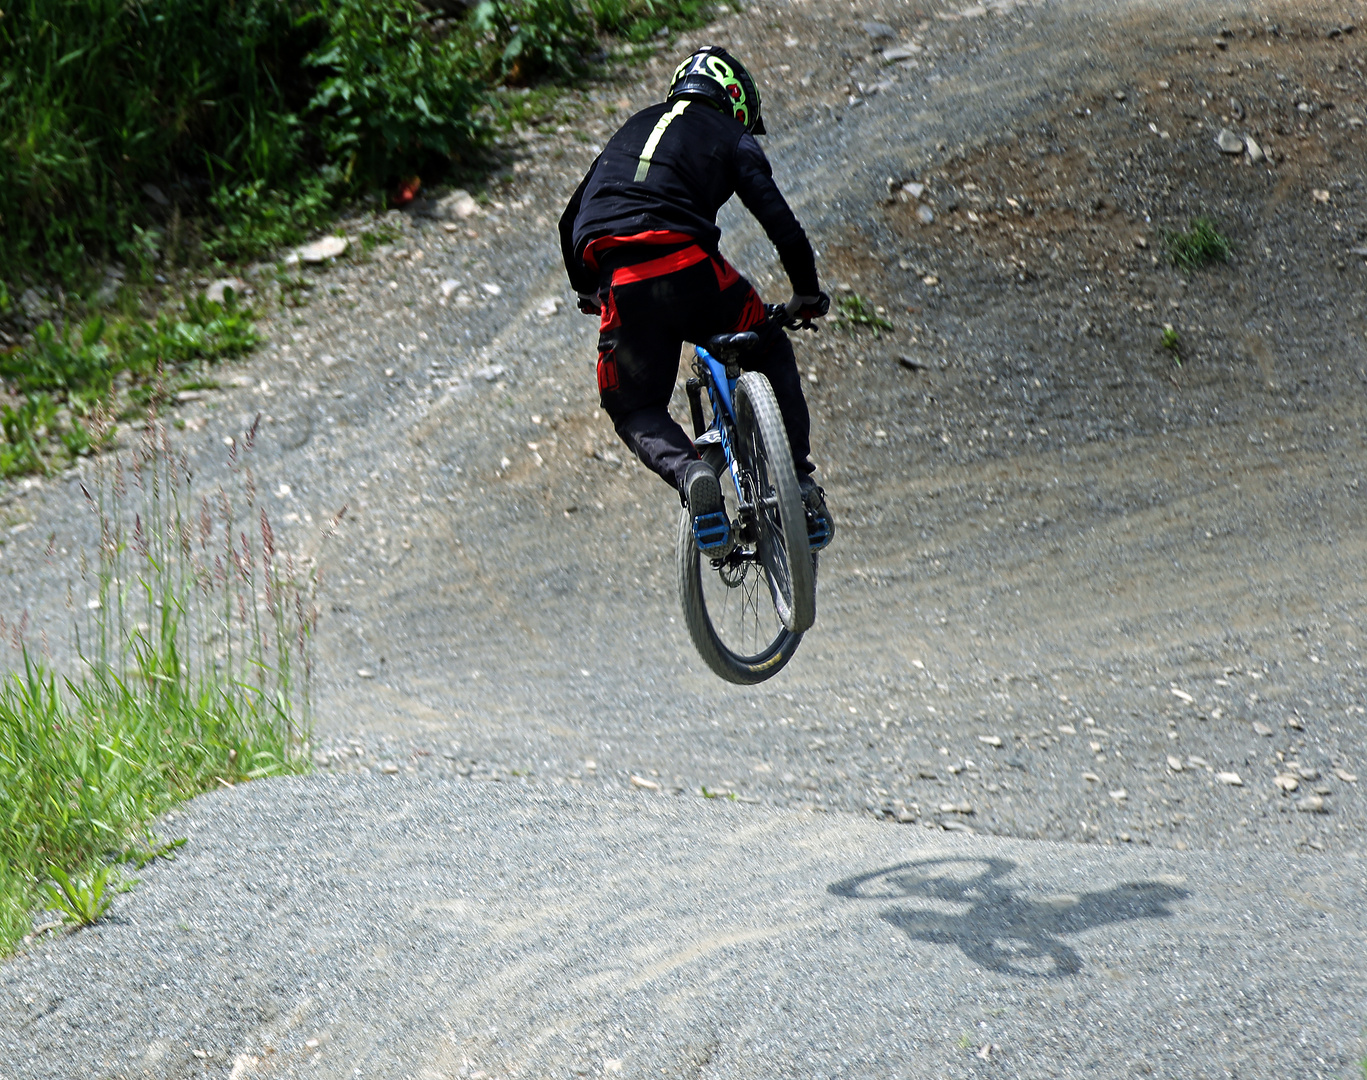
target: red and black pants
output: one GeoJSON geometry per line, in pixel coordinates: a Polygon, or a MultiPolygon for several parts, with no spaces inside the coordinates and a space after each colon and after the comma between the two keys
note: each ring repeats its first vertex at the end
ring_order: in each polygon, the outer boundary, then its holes
{"type": "MultiPolygon", "coordinates": [[[[610,237],[591,242],[584,259],[600,271],[598,299],[602,306],[598,367],[600,399],[620,438],[646,466],[679,489],[687,466],[699,457],[691,439],[668,412],[683,343],[705,344],[712,335],[750,330],[765,322],[764,306],[752,285],[721,257],[706,252],[684,233],[654,232],[631,237],[610,237]]],[[[742,366],[765,375],[774,389],[798,472],[810,474],[810,420],[791,343],[783,332],[772,335],[767,348],[747,355],[742,366]]]]}

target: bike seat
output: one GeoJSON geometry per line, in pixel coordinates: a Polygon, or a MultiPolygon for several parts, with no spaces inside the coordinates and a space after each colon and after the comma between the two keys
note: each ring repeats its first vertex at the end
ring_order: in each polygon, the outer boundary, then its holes
{"type": "Polygon", "coordinates": [[[758,343],[759,337],[756,333],[748,331],[739,333],[721,334],[709,338],[705,347],[714,356],[721,356],[739,353],[752,347],[758,343]]]}

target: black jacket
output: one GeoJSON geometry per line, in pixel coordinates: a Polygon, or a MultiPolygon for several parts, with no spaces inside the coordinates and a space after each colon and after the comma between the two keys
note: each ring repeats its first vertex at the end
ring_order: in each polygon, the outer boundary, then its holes
{"type": "Polygon", "coordinates": [[[563,255],[570,281],[577,292],[590,293],[598,289],[598,273],[583,263],[583,250],[592,239],[605,236],[628,236],[651,230],[672,230],[692,236],[711,254],[716,254],[720,231],[714,222],[718,211],[734,193],[757,219],[776,248],[796,294],[815,297],[819,289],[813,253],[805,233],[774,182],[769,164],[757,141],[736,121],[702,100],[678,99],[650,106],[630,118],[608,142],[573,195],[559,223],[563,255]],[[672,112],[646,162],[642,154],[653,134],[672,112]]]}

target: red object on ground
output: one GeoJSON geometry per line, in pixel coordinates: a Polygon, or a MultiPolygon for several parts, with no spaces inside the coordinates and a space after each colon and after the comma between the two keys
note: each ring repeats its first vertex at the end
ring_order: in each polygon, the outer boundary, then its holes
{"type": "Polygon", "coordinates": [[[412,202],[421,188],[421,177],[414,176],[401,181],[393,198],[394,204],[398,206],[404,206],[412,202]]]}

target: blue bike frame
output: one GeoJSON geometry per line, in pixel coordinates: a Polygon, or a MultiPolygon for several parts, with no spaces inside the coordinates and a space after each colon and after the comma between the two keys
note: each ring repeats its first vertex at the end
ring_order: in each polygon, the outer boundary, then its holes
{"type": "Polygon", "coordinates": [[[734,407],[734,393],[737,379],[730,377],[725,364],[715,358],[706,349],[695,345],[695,354],[705,365],[711,377],[707,381],[707,390],[712,413],[712,425],[719,431],[730,474],[739,499],[743,504],[744,500],[734,466],[735,455],[731,443],[731,433],[736,422],[734,407]],[[720,418],[724,415],[730,423],[722,423],[720,418]]]}

